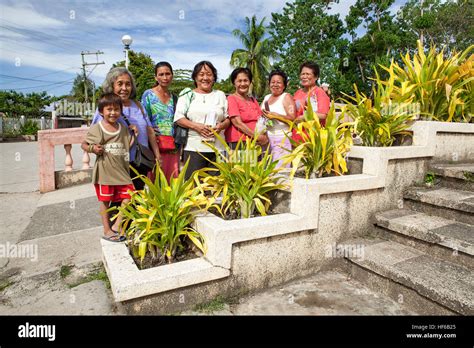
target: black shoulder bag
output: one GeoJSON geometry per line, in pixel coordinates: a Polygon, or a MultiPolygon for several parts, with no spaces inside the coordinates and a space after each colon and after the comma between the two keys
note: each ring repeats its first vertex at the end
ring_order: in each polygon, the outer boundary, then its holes
{"type": "MultiPolygon", "coordinates": [[[[132,164],[137,168],[143,165],[147,167],[151,170],[155,167],[155,157],[152,151],[148,148],[139,143],[137,138],[132,131],[132,135],[136,144],[135,151],[135,157],[133,162],[132,160],[132,164]]],[[[130,126],[130,123],[127,117],[122,113],[124,119],[128,126],[130,126]]]]}
{"type": "MultiPolygon", "coordinates": [[[[174,126],[174,134],[175,144],[179,145],[183,148],[186,146],[188,138],[188,128],[183,127],[179,126],[175,121],[174,126]]],[[[187,94],[187,93],[191,93],[188,104],[186,110],[184,114],[187,119],[187,115],[190,105],[194,97],[194,95],[193,91],[189,88],[189,91],[183,94],[181,94],[181,96],[187,94]]],[[[173,100],[175,104],[175,111],[176,113],[177,102],[177,98],[173,94],[173,100]]]]}

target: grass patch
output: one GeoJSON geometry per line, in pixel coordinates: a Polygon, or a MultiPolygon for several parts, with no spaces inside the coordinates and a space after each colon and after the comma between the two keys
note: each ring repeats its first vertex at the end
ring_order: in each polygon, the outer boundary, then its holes
{"type": "Polygon", "coordinates": [[[14,284],[15,283],[9,280],[5,281],[7,282],[0,283],[0,292],[1,292],[10,286],[14,284]]]}
{"type": "Polygon", "coordinates": [[[60,277],[63,279],[70,275],[71,273],[71,271],[74,266],[72,265],[62,265],[60,269],[60,277]]]}
{"type": "Polygon", "coordinates": [[[435,183],[435,179],[436,177],[434,172],[429,172],[431,171],[427,172],[425,176],[424,181],[425,184],[429,184],[431,185],[435,183]]]}
{"type": "Polygon", "coordinates": [[[194,309],[196,311],[208,313],[223,310],[225,307],[226,302],[222,297],[218,297],[207,303],[196,305],[194,309]]]}
{"type": "Polygon", "coordinates": [[[86,283],[96,280],[100,280],[104,282],[106,286],[107,289],[111,289],[111,287],[110,282],[106,273],[106,272],[102,265],[100,268],[92,272],[85,277],[79,280],[75,283],[68,285],[70,289],[86,283]]]}
{"type": "Polygon", "coordinates": [[[474,174],[470,172],[463,172],[463,175],[465,179],[469,182],[474,183],[474,174]]]}

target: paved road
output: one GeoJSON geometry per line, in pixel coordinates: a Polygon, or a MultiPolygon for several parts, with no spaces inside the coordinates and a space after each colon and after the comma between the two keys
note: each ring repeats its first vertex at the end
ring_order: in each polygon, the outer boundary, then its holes
{"type": "MultiPolygon", "coordinates": [[[[18,142],[6,143],[2,142],[0,145],[0,193],[7,192],[7,193],[20,192],[33,192],[39,190],[39,171],[38,148],[38,142],[18,142]]],[[[82,158],[83,154],[79,144],[72,145],[73,169],[80,169],[82,165],[82,158]]],[[[65,152],[63,146],[55,146],[55,170],[60,170],[64,169],[65,152]]],[[[93,163],[93,158],[91,164],[93,163]]]]}

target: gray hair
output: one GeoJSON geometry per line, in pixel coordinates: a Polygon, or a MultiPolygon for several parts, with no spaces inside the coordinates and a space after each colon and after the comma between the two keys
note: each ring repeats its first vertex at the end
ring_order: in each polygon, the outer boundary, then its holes
{"type": "Polygon", "coordinates": [[[114,93],[114,84],[118,77],[124,74],[128,74],[130,78],[132,86],[132,90],[130,95],[130,99],[135,99],[136,97],[136,87],[135,83],[134,78],[130,71],[124,67],[115,67],[111,69],[110,69],[103,84],[102,85],[103,94],[114,93]]]}

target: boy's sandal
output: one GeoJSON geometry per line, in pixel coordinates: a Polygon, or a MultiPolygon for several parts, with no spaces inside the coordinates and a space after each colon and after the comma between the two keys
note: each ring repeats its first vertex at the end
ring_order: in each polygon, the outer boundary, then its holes
{"type": "Polygon", "coordinates": [[[102,236],[102,239],[112,242],[122,242],[126,240],[125,236],[119,236],[116,234],[109,236],[102,236]]]}

